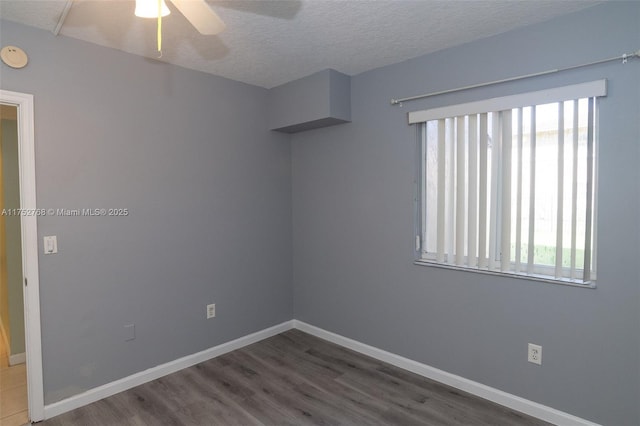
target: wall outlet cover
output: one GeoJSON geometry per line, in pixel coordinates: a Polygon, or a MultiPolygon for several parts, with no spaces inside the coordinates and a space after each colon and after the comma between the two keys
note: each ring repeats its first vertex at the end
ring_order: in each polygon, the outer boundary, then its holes
{"type": "Polygon", "coordinates": [[[124,325],[125,331],[125,341],[130,341],[135,339],[135,325],[133,324],[126,324],[128,325],[124,325]]]}
{"type": "Polygon", "coordinates": [[[44,254],[55,254],[58,252],[57,243],[57,236],[46,236],[43,238],[44,250],[44,254]]]}
{"type": "Polygon", "coordinates": [[[530,343],[528,345],[528,362],[540,365],[542,364],[542,346],[530,343]]]}
{"type": "Polygon", "coordinates": [[[210,304],[208,305],[207,306],[207,319],[213,318],[216,316],[215,305],[216,304],[210,304]]]}

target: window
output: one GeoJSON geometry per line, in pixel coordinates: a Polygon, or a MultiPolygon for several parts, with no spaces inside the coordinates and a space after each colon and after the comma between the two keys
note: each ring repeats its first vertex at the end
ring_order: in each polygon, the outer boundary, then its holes
{"type": "Polygon", "coordinates": [[[418,125],[419,143],[421,149],[417,245],[418,263],[439,265],[579,284],[592,284],[595,280],[596,238],[596,153],[597,97],[606,95],[606,80],[410,113],[409,122],[418,125]]]}

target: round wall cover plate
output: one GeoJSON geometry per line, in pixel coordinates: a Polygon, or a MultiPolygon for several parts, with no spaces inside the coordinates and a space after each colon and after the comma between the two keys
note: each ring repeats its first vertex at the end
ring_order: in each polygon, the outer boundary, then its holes
{"type": "Polygon", "coordinates": [[[13,68],[22,68],[27,65],[28,59],[27,54],[23,50],[18,47],[14,46],[6,46],[0,50],[0,57],[5,64],[13,68]]]}

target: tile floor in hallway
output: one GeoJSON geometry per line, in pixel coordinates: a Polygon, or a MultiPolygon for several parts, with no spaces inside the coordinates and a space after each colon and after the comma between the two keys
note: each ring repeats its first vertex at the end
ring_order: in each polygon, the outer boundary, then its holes
{"type": "Polygon", "coordinates": [[[28,423],[27,400],[26,364],[20,364],[13,366],[9,366],[9,358],[2,338],[0,338],[0,426],[21,426],[28,423]]]}

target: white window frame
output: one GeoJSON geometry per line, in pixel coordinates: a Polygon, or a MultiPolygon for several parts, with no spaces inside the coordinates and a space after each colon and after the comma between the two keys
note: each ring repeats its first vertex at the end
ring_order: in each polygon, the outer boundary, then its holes
{"type": "MultiPolygon", "coordinates": [[[[472,102],[412,112],[408,114],[409,124],[417,124],[418,150],[419,154],[417,160],[418,168],[416,184],[416,229],[415,264],[433,266],[499,275],[505,275],[521,278],[571,285],[586,288],[595,288],[597,196],[597,132],[598,126],[596,102],[598,97],[607,96],[607,81],[603,79],[595,81],[472,102]],[[519,108],[575,100],[581,98],[596,98],[593,102],[594,112],[592,134],[592,153],[595,158],[591,178],[588,185],[592,185],[593,202],[591,214],[586,214],[591,222],[587,227],[592,234],[591,238],[592,262],[586,261],[589,271],[585,276],[580,269],[580,276],[566,277],[560,267],[531,264],[524,264],[521,270],[510,260],[503,261],[489,256],[489,265],[476,265],[474,259],[470,265],[467,256],[456,254],[456,259],[447,259],[427,251],[425,238],[426,222],[426,190],[423,186],[426,181],[424,171],[426,160],[426,154],[423,144],[425,139],[426,123],[432,121],[519,108]]],[[[493,240],[501,239],[500,226],[492,222],[490,227],[486,227],[487,239],[489,233],[493,232],[493,240]]],[[[453,220],[448,220],[447,227],[456,226],[453,220]]],[[[500,186],[504,183],[501,177],[497,180],[500,186]]],[[[487,203],[496,201],[488,198],[487,203]]],[[[445,232],[438,227],[438,232],[445,232]]],[[[453,193],[449,196],[459,196],[453,193]]]]}

